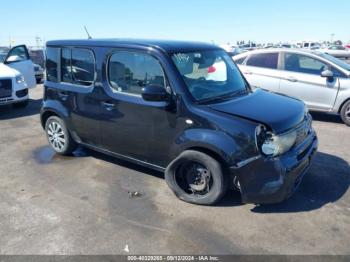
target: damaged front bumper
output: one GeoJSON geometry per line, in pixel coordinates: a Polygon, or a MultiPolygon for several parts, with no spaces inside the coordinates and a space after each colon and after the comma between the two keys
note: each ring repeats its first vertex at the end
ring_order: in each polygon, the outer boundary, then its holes
{"type": "Polygon", "coordinates": [[[310,164],[317,150],[318,144],[318,138],[313,130],[304,141],[287,153],[277,157],[267,157],[261,156],[256,158],[242,166],[235,166],[230,168],[232,176],[237,176],[240,186],[243,203],[267,204],[278,203],[290,197],[295,191],[301,182],[302,178],[307,172],[310,166],[310,164]]]}

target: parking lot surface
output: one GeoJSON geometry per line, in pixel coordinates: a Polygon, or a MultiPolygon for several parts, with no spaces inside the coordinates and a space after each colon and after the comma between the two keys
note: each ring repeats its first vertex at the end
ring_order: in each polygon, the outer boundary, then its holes
{"type": "Polygon", "coordinates": [[[232,191],[215,207],[198,206],[185,203],[177,199],[166,185],[162,174],[85,149],[80,148],[73,157],[58,157],[49,147],[39,121],[39,112],[43,90],[41,84],[30,92],[31,98],[30,105],[24,109],[17,109],[7,106],[0,109],[0,254],[209,254],[350,254],[350,167],[350,128],[341,123],[337,116],[314,114],[314,125],[319,137],[319,151],[309,172],[292,198],[281,204],[266,206],[258,206],[250,204],[241,204],[239,193],[232,191]]]}

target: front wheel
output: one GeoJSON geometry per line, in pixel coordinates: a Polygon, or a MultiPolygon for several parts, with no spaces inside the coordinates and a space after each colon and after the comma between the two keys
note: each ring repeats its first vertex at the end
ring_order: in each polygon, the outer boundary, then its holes
{"type": "Polygon", "coordinates": [[[173,191],[177,197],[186,202],[202,205],[212,205],[219,201],[223,197],[227,190],[227,183],[221,165],[217,160],[210,156],[201,152],[190,150],[184,152],[171,163],[167,168],[165,172],[165,178],[169,186],[173,191]]]}
{"type": "Polygon", "coordinates": [[[77,145],[77,144],[73,139],[70,134],[63,120],[60,118],[56,116],[50,116],[46,122],[45,127],[46,135],[49,143],[56,153],[63,155],[69,155],[76,149],[77,145]]]}
{"type": "Polygon", "coordinates": [[[347,126],[350,126],[350,100],[348,100],[342,107],[340,113],[342,120],[347,126]]]}

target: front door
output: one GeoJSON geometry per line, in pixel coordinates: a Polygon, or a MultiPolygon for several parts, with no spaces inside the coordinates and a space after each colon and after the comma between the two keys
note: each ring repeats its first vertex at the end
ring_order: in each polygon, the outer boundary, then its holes
{"type": "Polygon", "coordinates": [[[162,67],[156,58],[146,53],[135,51],[112,51],[111,55],[108,62],[107,74],[107,78],[103,85],[105,96],[100,102],[103,112],[101,115],[101,135],[102,147],[107,150],[125,156],[160,166],[164,166],[168,157],[171,140],[164,141],[168,136],[169,129],[168,122],[172,117],[172,112],[167,109],[168,107],[166,102],[147,102],[141,97],[142,87],[149,85],[157,85],[166,88],[166,79],[162,67]]]}
{"type": "Polygon", "coordinates": [[[339,85],[339,81],[336,76],[332,79],[321,77],[321,72],[327,69],[331,69],[328,65],[321,61],[310,56],[292,53],[285,53],[284,58],[284,71],[280,71],[282,77],[280,85],[280,92],[287,95],[303,100],[307,105],[311,109],[328,111],[333,108],[338,91],[339,85]]]}
{"type": "Polygon", "coordinates": [[[4,63],[5,64],[10,67],[16,70],[22,74],[27,84],[27,88],[32,88],[36,86],[36,82],[35,75],[34,66],[31,60],[27,49],[25,45],[21,45],[13,47],[10,51],[9,51],[5,60],[4,63]]]}

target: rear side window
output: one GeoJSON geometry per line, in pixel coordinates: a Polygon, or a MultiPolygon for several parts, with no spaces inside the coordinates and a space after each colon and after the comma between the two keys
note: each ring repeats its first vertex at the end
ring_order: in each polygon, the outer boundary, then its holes
{"type": "Polygon", "coordinates": [[[247,66],[252,66],[265,68],[272,69],[277,69],[278,65],[278,53],[263,53],[259,54],[254,54],[249,57],[247,62],[246,63],[247,66]]]}
{"type": "Polygon", "coordinates": [[[71,48],[62,48],[61,55],[61,81],[63,82],[75,84],[85,86],[91,86],[94,80],[95,70],[95,65],[94,56],[91,50],[85,49],[75,48],[69,49],[71,48]]]}
{"type": "Polygon", "coordinates": [[[50,81],[54,82],[58,82],[58,74],[59,54],[59,48],[55,48],[49,47],[46,50],[46,68],[47,80],[50,81]]]}
{"type": "Polygon", "coordinates": [[[236,60],[234,60],[236,64],[240,64],[239,65],[243,64],[243,63],[246,58],[246,56],[245,56],[243,57],[242,57],[236,60]]]}
{"type": "Polygon", "coordinates": [[[110,85],[114,91],[122,92],[131,94],[140,95],[144,86],[151,85],[157,85],[165,88],[165,79],[163,71],[161,66],[158,61],[153,57],[149,55],[145,54],[128,52],[118,52],[113,54],[110,58],[108,66],[108,77],[110,85]]]}

